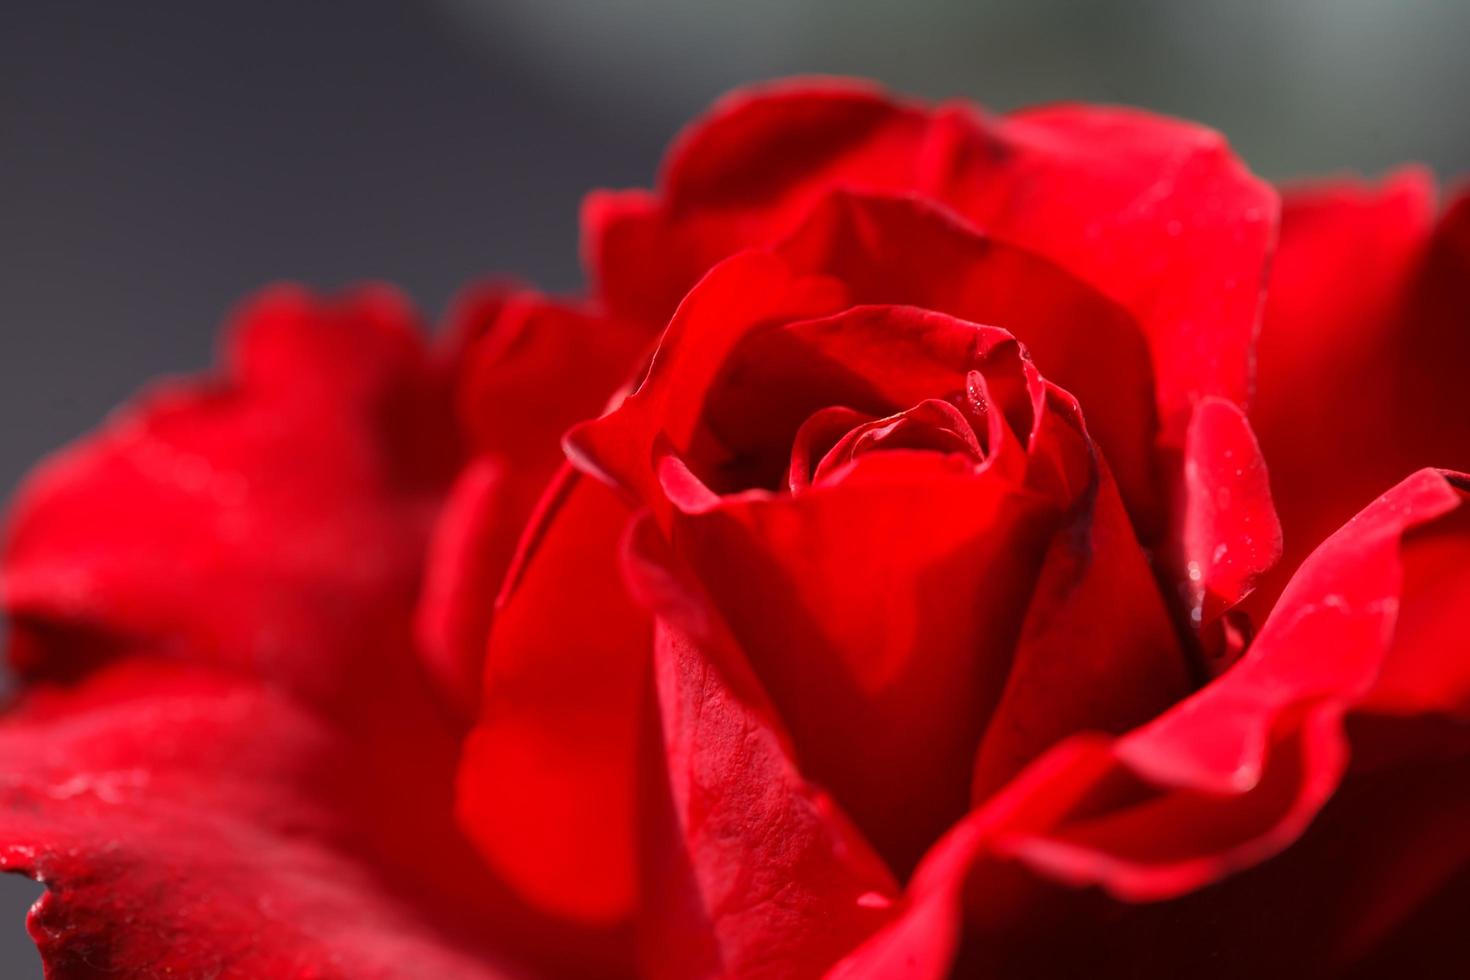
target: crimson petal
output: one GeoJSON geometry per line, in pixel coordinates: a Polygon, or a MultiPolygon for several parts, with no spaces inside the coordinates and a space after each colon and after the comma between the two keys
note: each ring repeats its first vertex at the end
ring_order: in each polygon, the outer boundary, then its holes
{"type": "MultiPolygon", "coordinates": [[[[456,733],[439,711],[414,654],[411,624],[429,530],[461,454],[451,411],[449,372],[427,351],[406,306],[394,293],[372,288],[326,303],[295,289],[278,289],[251,303],[232,332],[221,372],[205,380],[168,384],[44,467],[25,489],[13,521],[3,574],[13,656],[31,685],[4,724],[19,780],[5,815],[10,866],[44,876],[56,892],[42,907],[44,953],[57,969],[77,971],[112,954],[124,970],[172,962],[202,973],[210,963],[391,975],[390,959],[421,957],[452,975],[482,976],[439,928],[454,924],[504,948],[544,947],[549,933],[491,878],[451,819],[456,733]],[[189,869],[198,864],[218,869],[221,888],[202,891],[189,869]]],[[[565,963],[579,958],[587,947],[563,942],[553,952],[565,963]]]]}
{"type": "Polygon", "coordinates": [[[460,769],[458,810],[462,825],[494,866],[535,903],[559,914],[595,923],[614,923],[630,915],[636,899],[636,748],[650,668],[651,621],[626,594],[618,567],[618,549],[631,513],[608,487],[566,470],[551,488],[529,530],[498,606],[489,643],[479,721],[467,740],[460,769]]]}
{"type": "Polygon", "coordinates": [[[805,779],[797,765],[791,741],[731,635],[700,590],[675,570],[655,522],[646,516],[634,526],[627,553],[628,576],[641,601],[658,612],[653,655],[659,719],[653,753],[657,760],[647,780],[643,863],[649,885],[643,917],[643,959],[648,973],[657,977],[815,975],[888,919],[897,889],[886,867],[825,791],[805,779]]]}
{"type": "MultiPolygon", "coordinates": [[[[943,969],[969,929],[977,970],[1076,968],[1076,951],[1035,945],[1056,928],[1114,950],[1113,967],[1135,970],[1145,955],[1167,976],[1183,971],[1230,975],[1320,967],[1324,961],[1272,957],[1287,945],[1346,966],[1382,941],[1470,881],[1470,852],[1458,827],[1470,810],[1470,798],[1443,790],[1470,772],[1470,678],[1458,649],[1444,650],[1442,616],[1464,597],[1470,545],[1464,478],[1427,470],[1410,477],[1340,530],[1303,565],[1245,658],[1222,677],[1149,724],[1118,740],[1079,736],[1045,755],[935,847],[911,885],[907,914],[841,965],[844,976],[866,976],[938,936],[950,956],[923,955],[943,969]],[[1391,861],[1364,861],[1363,848],[1421,834],[1436,842],[1434,867],[1410,867],[1417,848],[1384,848],[1391,861]],[[1249,941],[1212,935],[1216,923],[1248,920],[1261,934],[1249,941]],[[1315,901],[1332,913],[1303,917],[1300,908],[1315,901]],[[1280,930],[1296,922],[1290,943],[1280,930]]],[[[1435,935],[1439,954],[1464,942],[1443,930],[1435,935]]]]}
{"type": "Polygon", "coordinates": [[[1370,494],[1405,473],[1426,465],[1470,469],[1470,413],[1455,409],[1463,399],[1463,366],[1470,361],[1470,333],[1463,328],[1470,311],[1470,193],[1462,193],[1435,222],[1432,177],[1417,169],[1406,169],[1377,184],[1346,180],[1300,187],[1287,192],[1281,241],[1260,341],[1258,399],[1250,417],[1260,439],[1282,515],[1286,556],[1249,607],[1261,617],[1302,560],[1370,494]]]}
{"type": "Polygon", "coordinates": [[[639,330],[583,307],[548,299],[532,292],[487,286],[466,291],[458,302],[452,327],[461,347],[455,393],[459,420],[475,459],[462,471],[438,526],[428,560],[428,581],[418,619],[418,635],[427,667],[445,700],[467,724],[474,719],[481,692],[481,674],[496,597],[536,503],[562,464],[561,436],[573,423],[599,415],[614,391],[626,381],[649,339],[639,330]]]}
{"type": "Polygon", "coordinates": [[[45,464],[26,486],[12,516],[3,572],[4,599],[13,623],[12,656],[21,672],[54,675],[85,669],[89,659],[137,645],[255,673],[322,703],[334,699],[358,656],[398,656],[382,639],[395,636],[417,585],[423,542],[459,456],[445,382],[422,345],[413,316],[397,293],[368,289],[334,303],[318,303],[301,291],[284,287],[260,296],[241,314],[226,350],[223,375],[203,382],[162,385],[89,438],[45,464]]]}
{"type": "Polygon", "coordinates": [[[475,923],[474,897],[424,893],[422,882],[376,857],[346,814],[372,805],[383,787],[350,738],[281,693],[248,679],[182,665],[133,660],[100,670],[73,689],[33,688],[0,723],[0,867],[34,876],[49,888],[29,920],[50,977],[76,978],[118,975],[383,977],[437,976],[475,980],[526,975],[498,953],[475,923]]]}
{"type": "Polygon", "coordinates": [[[1244,407],[1250,388],[1251,350],[1278,210],[1276,193],[1246,170],[1217,134],[1203,127],[1130,109],[1061,105],[995,117],[963,103],[932,108],[897,100],[868,84],[838,79],[791,80],[731,94],[681,136],[665,163],[658,193],[594,194],[584,210],[585,248],[593,278],[613,309],[658,321],[709,267],[743,247],[773,243],[794,227],[832,189],[914,193],[947,205],[992,236],[1051,259],[1124,306],[1143,325],[1159,382],[1158,402],[1166,435],[1177,443],[1195,399],[1214,394],[1244,407]]]}

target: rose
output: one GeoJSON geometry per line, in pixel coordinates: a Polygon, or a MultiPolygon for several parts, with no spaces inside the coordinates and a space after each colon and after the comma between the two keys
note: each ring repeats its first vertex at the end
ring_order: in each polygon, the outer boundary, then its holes
{"type": "MultiPolygon", "coordinates": [[[[990,124],[958,111],[931,115],[858,91],[815,86],[734,101],[679,144],[659,194],[599,196],[588,205],[591,254],[610,307],[627,317],[658,316],[705,265],[746,244],[774,248],[775,258],[737,257],[717,266],[683,301],[640,388],[604,420],[575,430],[567,444],[583,476],[564,477],[531,533],[492,634],[482,719],[461,775],[461,813],[491,861],[546,906],[592,919],[613,914],[639,890],[649,973],[837,971],[878,976],[919,963],[939,973],[957,956],[1002,974],[1156,971],[1163,975],[1346,969],[1350,963],[1429,962],[1454,940],[1435,917],[1454,905],[1464,857],[1451,826],[1464,805],[1429,787],[1463,772],[1464,656],[1449,625],[1386,630],[1388,610],[1446,603],[1410,573],[1420,551],[1461,549],[1458,488],[1432,471],[1414,475],[1322,547],[1235,669],[1118,741],[1076,731],[1120,728],[1168,695],[1170,638],[1129,602],[1151,596],[1129,572],[1135,543],[1097,510],[1037,527],[1021,509],[983,509],[985,457],[947,407],[965,411],[965,359],[919,370],[903,338],[965,328],[946,316],[1009,328],[1035,349],[1037,370],[1073,393],[1111,468],[1182,629],[1172,652],[1198,686],[1250,643],[1251,620],[1234,607],[1272,557],[1271,511],[1244,422],[1256,312],[1245,299],[1263,279],[1270,198],[1203,132],[1143,117],[1077,108],[990,124]],[[1047,324],[1022,268],[991,279],[959,258],[1029,249],[1124,307],[1122,318],[1094,306],[1047,324]],[[1396,791],[1417,794],[1391,833],[1428,835],[1379,869],[1349,859],[1396,791]],[[765,308],[787,275],[837,277],[832,306],[765,308]],[[985,619],[984,593],[952,567],[1022,590],[996,602],[1027,625],[985,619]],[[1352,889],[1392,886],[1399,900],[1353,894],[1325,914],[1302,915],[1296,876],[1320,903],[1352,889]],[[952,482],[967,477],[997,555],[978,548],[952,482]],[[914,191],[984,227],[987,238],[923,204],[887,198],[914,191]],[[1402,671],[1427,682],[1413,696],[1387,696],[1383,677],[1402,671]],[[1157,425],[1133,395],[1152,369],[1157,425]],[[1420,886],[1406,868],[1427,859],[1449,867],[1420,886]],[[845,310],[847,304],[917,304],[930,312],[845,310]],[[958,782],[976,808],[942,834],[955,812],[958,782]],[[1227,915],[1250,930],[1239,938],[1211,931],[1227,915]],[[940,663],[964,694],[922,675],[940,663]],[[1128,355],[1141,337],[1151,352],[1142,372],[1128,355]],[[494,792],[509,781],[529,791],[510,804],[494,792]],[[927,646],[906,660],[894,632],[927,646]],[[966,559],[943,565],[938,540],[966,559]],[[918,584],[956,582],[946,597],[918,584]]],[[[1339,322],[1407,348],[1404,320],[1425,342],[1402,357],[1455,349],[1450,320],[1465,310],[1464,204],[1451,208],[1432,236],[1421,178],[1408,175],[1379,191],[1325,187],[1293,193],[1262,345],[1263,438],[1287,458],[1276,492],[1345,518],[1418,465],[1465,462],[1470,443],[1458,421],[1417,428],[1414,440],[1377,440],[1366,463],[1312,427],[1374,393],[1373,430],[1391,433],[1410,410],[1453,392],[1453,366],[1433,373],[1398,362],[1386,385],[1301,368],[1339,322]],[[1358,265],[1373,273],[1358,293],[1331,294],[1358,265]]],[[[1326,534],[1310,505],[1288,510],[1287,541],[1302,556],[1326,534]]],[[[1259,626],[1281,588],[1275,580],[1253,601],[1259,626]]]]}
{"type": "Polygon", "coordinates": [[[469,294],[448,344],[425,352],[400,301],[377,291],[329,304],[275,292],[248,310],[220,376],[166,389],[43,469],[17,506],[4,569],[12,651],[27,686],[0,728],[9,773],[0,818],[0,860],[49,883],[32,925],[53,972],[361,976],[767,972],[1070,974],[1110,973],[1424,972],[1460,942],[1454,912],[1465,893],[1464,509],[1453,480],[1429,470],[1406,479],[1297,568],[1316,535],[1422,464],[1467,465],[1465,427],[1450,415],[1466,302],[1466,203],[1434,222],[1422,176],[1289,193],[1261,339],[1258,399],[1248,399],[1256,304],[1275,216],[1273,198],[1206,131],[1142,114],[1071,107],[987,120],[962,107],[930,112],[858,87],[820,82],[736,98],[681,141],[659,193],[594,197],[587,232],[600,298],[574,306],[505,288],[469,294]],[[598,412],[664,333],[638,391],[571,440],[585,474],[556,476],[522,544],[512,543],[556,461],[559,431],[598,412]],[[1283,510],[1291,586],[1272,579],[1240,602],[1274,553],[1274,521],[1243,410],[1251,410],[1283,510]],[[483,865],[452,822],[450,776],[464,720],[480,714],[459,774],[458,811],[483,865]],[[490,632],[484,704],[473,682],[490,632]],[[917,788],[898,808],[884,782],[917,788]],[[712,265],[669,327],[666,314],[712,265]],[[915,588],[927,572],[955,588],[915,588]]]}

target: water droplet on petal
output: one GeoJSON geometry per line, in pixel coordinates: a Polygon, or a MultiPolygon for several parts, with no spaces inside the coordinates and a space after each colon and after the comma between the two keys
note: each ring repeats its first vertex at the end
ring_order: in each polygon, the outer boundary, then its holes
{"type": "Polygon", "coordinates": [[[988,402],[982,377],[978,372],[970,371],[967,377],[967,396],[974,411],[980,415],[984,415],[988,410],[988,402]]]}

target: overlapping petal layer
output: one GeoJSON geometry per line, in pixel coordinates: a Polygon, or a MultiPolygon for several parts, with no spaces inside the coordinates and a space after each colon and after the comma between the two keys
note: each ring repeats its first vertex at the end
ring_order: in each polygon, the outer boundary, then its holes
{"type": "Polygon", "coordinates": [[[428,581],[418,620],[418,635],[429,669],[444,699],[467,722],[473,719],[482,689],[481,675],[496,598],[536,504],[563,463],[561,436],[572,424],[600,413],[613,393],[628,381],[651,339],[646,328],[601,315],[582,304],[561,303],[524,290],[487,286],[465,292],[452,319],[452,331],[462,349],[454,391],[458,418],[473,458],[456,479],[450,502],[439,523],[428,562],[428,581]]]}
{"type": "MultiPolygon", "coordinates": [[[[370,288],[330,302],[282,288],[251,302],[229,335],[222,371],[206,379],[166,384],[43,468],[26,489],[13,519],[3,568],[13,661],[31,686],[3,724],[7,773],[4,850],[8,867],[40,876],[52,890],[32,921],[51,969],[64,977],[168,966],[182,973],[299,971],[320,976],[500,975],[510,949],[554,950],[548,931],[487,873],[451,818],[457,735],[438,707],[415,656],[411,628],[428,534],[462,451],[452,413],[448,368],[425,349],[417,324],[397,294],[370,288]]],[[[576,961],[600,940],[560,946],[560,961],[576,961]]]]}
{"type": "Polygon", "coordinates": [[[1464,367],[1470,359],[1470,194],[1461,194],[1435,219],[1431,178],[1411,167],[1376,185],[1347,180],[1304,186],[1286,193],[1281,246],[1273,274],[1260,345],[1258,396],[1250,417],[1261,440],[1284,527],[1286,555],[1251,608],[1262,617],[1301,561],[1370,495],[1420,466],[1470,469],[1470,414],[1461,409],[1464,367]]]}
{"type": "Polygon", "coordinates": [[[1464,478],[1426,469],[1403,482],[1342,528],[1304,564],[1244,659],[1228,673],[1146,726],[1118,740],[1081,737],[1057,747],[951,833],[931,854],[911,885],[907,913],[839,968],[841,976],[877,976],[906,957],[927,963],[936,977],[959,955],[969,967],[1007,975],[1014,971],[1131,971],[1143,963],[1164,974],[1288,976],[1302,970],[1351,970],[1363,957],[1416,936],[1425,944],[1408,962],[1433,963],[1455,945],[1442,911],[1465,891],[1470,859],[1462,831],[1470,798],[1457,790],[1470,774],[1470,694],[1463,637],[1451,620],[1470,589],[1470,527],[1464,478]],[[1073,936],[1078,944],[1047,944],[1043,936],[1073,936]]]}
{"type": "Polygon", "coordinates": [[[931,108],[898,100],[867,84],[837,79],[795,80],[734,93],[684,133],[667,157],[657,191],[593,194],[584,209],[584,248],[591,273],[612,309],[653,320],[667,316],[684,292],[714,263],[744,247],[769,243],[788,233],[833,189],[913,193],[950,207],[995,239],[1025,248],[1067,269],[1126,308],[1143,326],[1159,381],[1157,397],[1166,432],[1180,437],[1193,400],[1211,394],[1245,405],[1249,390],[1251,349],[1279,205],[1272,189],[1249,173],[1215,133],[1198,126],[1134,110],[1066,104],[993,117],[965,102],[931,108]]]}

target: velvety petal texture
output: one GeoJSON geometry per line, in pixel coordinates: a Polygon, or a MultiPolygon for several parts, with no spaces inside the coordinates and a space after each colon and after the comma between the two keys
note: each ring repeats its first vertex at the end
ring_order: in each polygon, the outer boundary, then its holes
{"type": "Polygon", "coordinates": [[[1127,976],[1144,961],[1163,975],[1300,975],[1300,971],[1350,972],[1412,925],[1407,937],[1427,943],[1408,962],[1446,965],[1458,945],[1450,929],[1437,923],[1439,905],[1464,894],[1470,858],[1461,830],[1470,798],[1456,789],[1470,774],[1470,696],[1462,645],[1445,617],[1470,586],[1465,478],[1427,469],[1404,481],[1336,533],[1302,567],[1245,657],[1221,678],[1149,724],[1117,741],[1082,737],[1059,746],[960,826],[932,853],[913,881],[908,913],[840,967],[843,976],[876,976],[906,955],[936,964],[938,976],[957,955],[971,968],[1002,974],[1075,970],[1127,976]],[[1049,944],[1042,937],[1060,934],[1083,940],[1078,946],[1049,944]],[[952,957],[934,958],[935,938],[949,945],[952,957]]]}
{"type": "Polygon", "coordinates": [[[418,635],[427,664],[444,700],[466,721],[473,719],[478,702],[487,639],[497,594],[538,500],[563,462],[560,437],[573,423],[598,415],[634,369],[650,340],[647,329],[601,314],[583,304],[556,301],[527,290],[501,286],[483,286],[464,292],[451,316],[450,334],[459,350],[454,392],[458,419],[473,457],[457,478],[450,501],[436,530],[428,565],[428,580],[418,619],[418,635]]]}
{"type": "MultiPolygon", "coordinates": [[[[893,216],[872,217],[875,207],[831,208],[857,232],[838,238],[858,254],[833,260],[866,263],[890,292],[951,293],[933,307],[985,322],[1000,322],[969,310],[1024,295],[1033,304],[1078,302],[1089,291],[1116,304],[1116,312],[1076,316],[1064,342],[1037,354],[1053,379],[1083,400],[1144,542],[1159,549],[1162,573],[1179,583],[1212,560],[1180,545],[1182,536],[1210,537],[1231,556],[1208,588],[1213,614],[1205,619],[1199,590],[1185,585],[1170,600],[1186,629],[1200,633],[1201,661],[1227,661],[1240,647],[1216,620],[1253,589],[1256,577],[1273,563],[1278,548],[1265,527],[1243,537],[1238,520],[1201,532],[1197,521],[1219,510],[1185,476],[1184,444],[1198,404],[1209,397],[1248,409],[1256,335],[1280,207],[1276,193],[1242,166],[1219,135],[1198,125],[1121,108],[1063,104],[998,116],[965,102],[929,106],[900,99],[864,82],[819,78],[791,80],[732,93],[682,134],[666,158],[657,190],[594,193],[584,208],[584,253],[599,294],[608,307],[630,318],[660,320],[716,261],[744,247],[778,242],[806,224],[835,192],[916,198],[983,232],[987,244],[1030,253],[1012,273],[950,287],[951,277],[928,262],[952,249],[927,247],[943,231],[892,234],[893,216]],[[1044,284],[1050,262],[1060,266],[1074,285],[1044,284]],[[1108,385],[1109,398],[1088,397],[1098,382],[1108,385]],[[895,243],[872,255],[870,242],[885,240],[895,243]],[[1109,368],[1121,361],[1125,376],[1114,378],[1109,368]]],[[[1269,511],[1271,501],[1258,496],[1245,509],[1269,511]]]]}
{"type": "Polygon", "coordinates": [[[505,949],[540,948],[573,963],[595,942],[550,947],[551,934],[485,872],[451,818],[457,735],[442,715],[414,656],[411,627],[426,541],[460,453],[447,367],[429,351],[409,310],[395,293],[373,288],[328,301],[285,287],[250,302],[230,332],[219,373],[202,380],[165,384],[44,467],[25,490],[11,523],[2,578],[14,665],[32,683],[3,723],[6,782],[0,843],[7,867],[40,877],[50,890],[31,921],[52,975],[63,977],[169,970],[179,975],[498,976],[512,959],[505,949]]]}
{"type": "Polygon", "coordinates": [[[1287,192],[1281,246],[1273,274],[1260,345],[1258,397],[1252,411],[1284,525],[1286,556],[1254,607],[1262,615],[1301,560],[1372,494],[1420,466],[1470,469],[1470,414],[1455,408],[1462,399],[1464,365],[1470,361],[1470,194],[1459,193],[1436,218],[1432,179],[1420,169],[1406,169],[1377,184],[1344,180],[1303,186],[1287,192]]]}
{"type": "Polygon", "coordinates": [[[1182,514],[1171,568],[1179,581],[1190,624],[1201,636],[1208,667],[1215,672],[1230,664],[1242,644],[1228,636],[1230,625],[1219,621],[1254,589],[1258,578],[1273,567],[1282,554],[1282,530],[1271,493],[1267,468],[1255,436],[1243,412],[1234,403],[1212,397],[1196,403],[1186,436],[1182,482],[1177,491],[1182,514]]]}
{"type": "MultiPolygon", "coordinates": [[[[706,652],[719,642],[717,625],[705,619],[698,645],[676,625],[661,618],[654,646],[655,679],[660,712],[660,761],[668,776],[648,782],[642,843],[649,881],[644,908],[644,972],[655,977],[814,975],[887,919],[897,888],[887,868],[825,792],[801,777],[789,739],[769,704],[763,703],[749,678],[733,677],[711,664],[706,652]]],[[[645,589],[663,591],[661,569],[643,570],[645,589]]]]}
{"type": "Polygon", "coordinates": [[[652,620],[627,594],[619,573],[619,550],[630,511],[608,487],[568,470],[558,478],[533,522],[498,607],[488,652],[479,724],[466,741],[460,772],[459,812],[463,825],[488,859],[533,901],[562,915],[594,923],[616,922],[631,915],[636,898],[635,835],[636,750],[647,692],[652,620]]]}
{"type": "Polygon", "coordinates": [[[443,377],[421,341],[417,322],[401,296],[373,288],[334,302],[319,302],[298,289],[282,288],[262,295],[241,313],[225,347],[223,372],[207,381],[161,385],[85,441],[50,460],[26,486],[12,516],[4,561],[4,599],[14,627],[10,656],[23,674],[70,675],[134,645],[262,675],[320,702],[340,694],[351,656],[382,660],[385,633],[391,635],[414,600],[423,538],[460,457],[443,377]]]}
{"type": "MultiPolygon", "coordinates": [[[[473,895],[445,896],[426,889],[414,871],[384,863],[353,814],[381,803],[380,775],[347,736],[282,693],[240,676],[180,664],[134,660],[101,669],[72,688],[36,688],[0,722],[0,761],[5,773],[0,805],[0,867],[34,876],[49,887],[28,923],[51,977],[156,976],[252,976],[496,978],[527,975],[472,926],[477,913],[473,895]]],[[[418,857],[407,847],[397,857],[404,862],[439,860],[437,842],[418,857]]]]}
{"type": "Polygon", "coordinates": [[[677,139],[653,191],[594,192],[582,214],[589,294],[559,300],[507,282],[469,288],[451,309],[446,337],[430,343],[402,297],[376,286],[327,299],[282,286],[242,308],[211,374],[163,383],[41,467],[16,498],[0,569],[16,692],[0,716],[0,870],[32,875],[48,888],[28,920],[51,977],[594,978],[1349,978],[1462,975],[1470,944],[1470,476],[1470,413],[1459,409],[1470,352],[1470,196],[1435,205],[1431,178],[1417,169],[1289,189],[1284,207],[1210,129],[1137,110],[1066,104],[996,115],[966,102],[924,105],[855,81],[804,78],[735,92],[677,139]]]}
{"type": "MultiPolygon", "coordinates": [[[[748,251],[719,264],[682,302],[641,385],[605,417],[573,429],[567,446],[580,469],[613,485],[643,514],[629,540],[629,587],[657,621],[652,649],[663,769],[643,795],[643,820],[666,829],[641,839],[645,893],[660,911],[644,916],[645,947],[669,976],[788,969],[806,975],[834,963],[847,928],[868,932],[887,917],[896,886],[945,830],[1049,745],[1084,727],[1120,732],[1149,718],[1187,692],[1190,664],[1119,494],[1072,394],[1042,378],[1045,365],[1019,338],[1033,338],[1109,412],[1119,406],[1067,354],[1071,335],[1118,366],[1119,399],[1149,391],[1147,353],[1129,315],[1058,269],[912,201],[838,194],[776,251],[748,251]],[[945,284],[927,289],[917,271],[881,259],[919,237],[945,284]],[[1089,635],[1089,619],[1102,614],[1118,628],[1089,635]],[[969,310],[997,327],[962,319],[947,310],[969,310]]],[[[1147,489],[1153,441],[1151,398],[1110,428],[1147,489]]]]}
{"type": "Polygon", "coordinates": [[[613,309],[655,320],[671,311],[680,296],[716,261],[745,246],[767,243],[790,231],[824,195],[838,188],[918,194],[952,208],[996,239],[1026,248],[1065,267],[1127,309],[1141,324],[1159,374],[1158,401],[1167,431],[1181,435],[1190,404],[1200,395],[1217,395],[1244,406],[1249,393],[1251,348],[1278,208],[1276,194],[1235,159],[1219,136],[1204,127],[1128,109],[1065,104],[994,117],[966,102],[930,107],[901,100],[863,82],[812,78],[734,92],[682,135],[666,158],[658,190],[592,195],[584,209],[584,251],[601,293],[613,309]]]}

